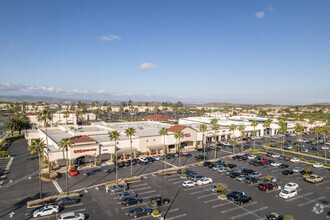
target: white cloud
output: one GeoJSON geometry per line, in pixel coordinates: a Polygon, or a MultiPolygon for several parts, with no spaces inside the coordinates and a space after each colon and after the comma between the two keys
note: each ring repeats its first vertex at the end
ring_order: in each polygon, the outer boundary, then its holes
{"type": "Polygon", "coordinates": [[[265,14],[263,11],[259,11],[261,12],[256,12],[255,16],[260,19],[264,18],[265,14]]]}
{"type": "Polygon", "coordinates": [[[157,65],[150,63],[144,63],[140,65],[139,68],[141,70],[158,69],[157,68],[159,67],[157,65]]]}
{"type": "Polygon", "coordinates": [[[104,41],[108,41],[121,40],[121,37],[117,36],[119,35],[114,35],[110,34],[110,35],[98,37],[98,39],[104,41]]]}
{"type": "Polygon", "coordinates": [[[25,86],[18,84],[16,84],[0,83],[0,91],[15,91],[19,90],[25,86]]]}

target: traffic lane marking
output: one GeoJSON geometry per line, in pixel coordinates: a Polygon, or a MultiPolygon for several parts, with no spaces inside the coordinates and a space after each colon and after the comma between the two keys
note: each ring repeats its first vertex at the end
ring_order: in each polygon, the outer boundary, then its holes
{"type": "Polygon", "coordinates": [[[188,215],[186,214],[182,214],[180,215],[174,216],[169,218],[165,218],[168,220],[171,220],[184,217],[188,215]]]}
{"type": "Polygon", "coordinates": [[[287,199],[284,201],[292,201],[300,198],[304,198],[306,196],[314,194],[313,192],[311,192],[298,196],[296,196],[292,198],[287,199]]]}
{"type": "Polygon", "coordinates": [[[262,207],[258,209],[252,210],[250,212],[246,212],[239,215],[233,216],[232,215],[231,219],[235,219],[243,217],[247,215],[251,215],[249,214],[257,212],[264,210],[269,208],[266,206],[262,207]]]}

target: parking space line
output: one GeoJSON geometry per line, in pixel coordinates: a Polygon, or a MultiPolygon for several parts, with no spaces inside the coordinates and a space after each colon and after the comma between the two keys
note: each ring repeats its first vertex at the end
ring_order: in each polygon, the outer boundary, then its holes
{"type": "Polygon", "coordinates": [[[205,195],[197,197],[197,199],[199,199],[207,197],[217,195],[215,194],[209,194],[205,195]]]}
{"type": "Polygon", "coordinates": [[[298,196],[285,200],[288,201],[292,201],[299,198],[303,198],[305,196],[311,195],[315,193],[312,192],[311,192],[298,196]]]}
{"type": "Polygon", "coordinates": [[[215,208],[220,207],[231,204],[234,204],[227,201],[226,203],[223,203],[212,206],[212,208],[215,208]]]}
{"type": "Polygon", "coordinates": [[[172,183],[174,184],[178,184],[183,182],[183,180],[175,182],[172,183]]]}
{"type": "Polygon", "coordinates": [[[265,192],[266,193],[268,193],[280,191],[281,190],[277,188],[277,189],[270,190],[265,192]]]}
{"type": "Polygon", "coordinates": [[[58,191],[60,194],[64,192],[63,191],[57,181],[56,180],[51,182],[53,183],[55,187],[58,191]]]}
{"type": "Polygon", "coordinates": [[[177,180],[182,178],[178,176],[174,178],[170,178],[166,180],[171,181],[177,180]]]}
{"type": "MultiPolygon", "coordinates": [[[[242,208],[241,206],[237,205],[236,207],[229,209],[221,211],[222,214],[225,213],[229,212],[242,208]]],[[[254,202],[246,204],[247,205],[243,205],[243,207],[245,207],[253,205],[258,203],[259,202],[255,201],[254,202]]],[[[252,214],[251,212],[250,214],[252,214]]]]}
{"type": "Polygon", "coordinates": [[[168,165],[172,166],[173,167],[177,167],[177,166],[167,162],[163,161],[160,161],[167,164],[168,165]]]}
{"type": "Polygon", "coordinates": [[[174,212],[179,210],[179,208],[175,208],[177,209],[172,209],[167,212],[168,213],[174,212]]]}
{"type": "Polygon", "coordinates": [[[197,191],[190,193],[192,195],[200,193],[205,192],[205,189],[201,189],[203,190],[197,191]]]}
{"type": "Polygon", "coordinates": [[[319,200],[326,198],[327,197],[323,196],[312,200],[310,200],[304,203],[298,204],[299,208],[300,207],[307,205],[311,203],[313,203],[319,200]]]}
{"type": "Polygon", "coordinates": [[[132,185],[131,188],[134,186],[135,187],[146,185],[148,184],[146,183],[141,183],[143,184],[132,185]]]}
{"type": "Polygon", "coordinates": [[[182,214],[180,215],[175,216],[168,218],[165,219],[170,220],[171,220],[183,217],[187,216],[187,214],[182,214]]]}
{"type": "Polygon", "coordinates": [[[122,211],[123,209],[127,209],[131,208],[132,209],[136,207],[137,206],[141,205],[141,202],[140,204],[136,204],[127,206],[121,207],[122,211]]]}
{"type": "Polygon", "coordinates": [[[153,193],[157,191],[154,190],[149,191],[140,193],[137,194],[141,195],[148,194],[149,193],[153,193]]]}
{"type": "Polygon", "coordinates": [[[213,199],[204,201],[204,203],[208,203],[216,201],[219,201],[219,198],[217,198],[213,199]]]}
{"type": "Polygon", "coordinates": [[[144,197],[142,197],[143,200],[148,199],[154,196],[162,196],[159,194],[150,196],[144,197]]]}
{"type": "Polygon", "coordinates": [[[314,184],[316,185],[319,186],[317,185],[322,185],[326,183],[329,183],[330,181],[330,180],[329,180],[319,183],[314,184]]]}
{"type": "Polygon", "coordinates": [[[150,186],[148,187],[139,188],[135,189],[131,189],[134,191],[136,191],[152,188],[150,186]]]}
{"type": "Polygon", "coordinates": [[[265,207],[262,207],[258,209],[252,210],[249,212],[243,213],[239,215],[233,216],[232,215],[231,219],[235,219],[246,216],[247,215],[249,215],[253,213],[258,212],[269,208],[267,206],[263,206],[265,207]]]}

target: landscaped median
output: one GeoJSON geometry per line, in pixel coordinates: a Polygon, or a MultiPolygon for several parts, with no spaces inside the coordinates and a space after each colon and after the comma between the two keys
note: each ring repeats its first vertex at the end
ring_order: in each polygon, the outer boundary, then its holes
{"type": "Polygon", "coordinates": [[[55,203],[57,200],[65,197],[78,198],[80,197],[80,194],[77,192],[73,191],[68,193],[70,194],[67,197],[66,193],[64,193],[57,195],[46,197],[42,199],[38,199],[29,201],[27,203],[27,208],[34,208],[46,205],[55,203]]]}
{"type": "Polygon", "coordinates": [[[4,158],[9,157],[9,155],[7,151],[6,150],[9,144],[10,144],[14,141],[19,139],[24,138],[24,135],[17,135],[13,136],[9,136],[3,139],[0,143],[0,158],[4,158]]]}
{"type": "MultiPolygon", "coordinates": [[[[142,180],[142,177],[140,176],[135,176],[137,177],[127,178],[118,179],[118,186],[119,184],[123,185],[126,185],[130,183],[138,182],[142,180]]],[[[117,185],[115,180],[113,181],[111,181],[104,184],[105,188],[109,188],[113,187],[117,185]]]]}
{"type": "Polygon", "coordinates": [[[50,181],[54,181],[57,180],[58,176],[58,173],[55,171],[51,172],[50,174],[46,173],[42,173],[41,176],[41,181],[46,181],[46,182],[50,181]]]}

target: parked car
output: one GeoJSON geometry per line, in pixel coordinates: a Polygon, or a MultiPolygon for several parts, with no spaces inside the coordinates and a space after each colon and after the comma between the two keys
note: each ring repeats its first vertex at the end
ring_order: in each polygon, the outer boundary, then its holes
{"type": "Polygon", "coordinates": [[[78,171],[75,169],[69,169],[68,171],[71,176],[75,176],[78,175],[78,171]]]}
{"type": "Polygon", "coordinates": [[[144,207],[138,207],[133,209],[129,211],[128,211],[127,215],[131,218],[136,218],[144,216],[149,215],[152,213],[152,209],[144,207]]]}
{"type": "Polygon", "coordinates": [[[254,172],[249,175],[249,176],[257,178],[261,177],[263,175],[259,172],[254,172]]]}
{"type": "Polygon", "coordinates": [[[236,180],[243,182],[245,180],[246,176],[241,174],[242,175],[236,176],[236,180]]]}
{"type": "Polygon", "coordinates": [[[122,160],[121,162],[118,162],[117,165],[120,169],[121,168],[125,166],[125,164],[122,160]]]}
{"type": "Polygon", "coordinates": [[[45,216],[58,213],[59,211],[59,206],[57,205],[46,205],[48,206],[43,206],[43,207],[38,209],[33,212],[33,216],[34,218],[38,217],[45,216]]]}
{"type": "Polygon", "coordinates": [[[223,173],[225,173],[228,169],[224,167],[220,167],[219,169],[218,167],[218,172],[223,173]]]}
{"type": "Polygon", "coordinates": [[[190,153],[185,152],[182,154],[186,157],[192,157],[192,154],[190,153]]]}
{"type": "Polygon", "coordinates": [[[291,158],[291,160],[289,161],[294,162],[300,162],[300,159],[296,158],[291,158]]]}
{"type": "Polygon", "coordinates": [[[208,165],[208,168],[212,168],[211,169],[216,165],[218,164],[212,163],[208,165]]]}
{"type": "Polygon", "coordinates": [[[248,158],[250,160],[252,160],[256,158],[256,155],[249,155],[248,158]]]}
{"type": "Polygon", "coordinates": [[[148,163],[149,162],[148,159],[144,158],[139,158],[140,161],[144,163],[148,163]]]}
{"type": "Polygon", "coordinates": [[[153,159],[157,161],[158,161],[160,160],[160,156],[156,155],[152,156],[153,159]]]}
{"type": "Polygon", "coordinates": [[[268,179],[264,179],[263,182],[268,182],[277,183],[278,181],[278,179],[277,178],[272,176],[270,180],[268,179]]]}
{"type": "Polygon", "coordinates": [[[230,164],[225,164],[224,166],[229,168],[232,169],[238,166],[236,164],[228,163],[230,164]]]}
{"type": "Polygon", "coordinates": [[[290,157],[284,156],[283,156],[285,161],[290,161],[292,159],[290,157]]]}
{"type": "Polygon", "coordinates": [[[236,177],[241,175],[241,172],[235,171],[234,171],[230,173],[230,177],[235,178],[236,178],[236,177]]]}
{"type": "Polygon", "coordinates": [[[315,183],[321,182],[323,181],[323,177],[322,177],[318,175],[313,174],[309,176],[304,178],[304,179],[306,182],[315,183]]]}
{"type": "Polygon", "coordinates": [[[283,171],[282,174],[285,175],[291,175],[295,173],[291,170],[293,169],[287,169],[283,171]]]}
{"type": "Polygon", "coordinates": [[[273,154],[272,156],[273,158],[277,158],[281,155],[275,154],[273,154]]]}
{"type": "Polygon", "coordinates": [[[0,176],[4,174],[4,171],[1,167],[0,170],[0,176]]]}
{"type": "Polygon", "coordinates": [[[210,178],[202,178],[196,181],[197,186],[198,185],[203,185],[207,184],[212,183],[213,180],[210,178]]]}
{"type": "MultiPolygon", "coordinates": [[[[204,160],[204,155],[199,155],[194,157],[196,158],[195,159],[199,161],[202,160],[204,160]]],[[[207,159],[207,156],[205,156],[205,159],[207,159]]]]}
{"type": "Polygon", "coordinates": [[[286,199],[293,198],[291,197],[297,196],[297,190],[289,190],[283,189],[279,194],[280,197],[286,199]]]}
{"type": "Polygon", "coordinates": [[[256,171],[253,170],[248,168],[243,168],[241,172],[243,175],[248,175],[256,171]]]}
{"type": "Polygon", "coordinates": [[[295,190],[300,186],[296,183],[291,182],[287,183],[284,187],[284,189],[289,190],[295,190]]]}
{"type": "Polygon", "coordinates": [[[188,188],[196,186],[196,183],[193,181],[184,181],[182,184],[183,187],[188,188]]]}
{"type": "Polygon", "coordinates": [[[215,165],[211,168],[215,171],[219,170],[217,169],[224,167],[221,165],[217,164],[215,165]]]}
{"type": "Polygon", "coordinates": [[[126,191],[121,193],[116,197],[113,199],[117,199],[121,201],[122,200],[128,197],[138,197],[138,194],[137,194],[133,192],[128,192],[126,191]]]}
{"type": "Polygon", "coordinates": [[[73,212],[66,212],[68,213],[64,213],[59,216],[58,220],[84,220],[85,218],[85,214],[81,213],[73,212]]]}
{"type": "Polygon", "coordinates": [[[304,169],[300,171],[300,174],[304,175],[307,174],[309,175],[313,173],[313,171],[312,170],[304,169]]]}
{"type": "Polygon", "coordinates": [[[301,150],[302,152],[307,153],[308,151],[308,149],[306,148],[302,148],[301,150]]]}
{"type": "Polygon", "coordinates": [[[284,169],[284,168],[288,168],[289,166],[290,165],[286,164],[283,163],[279,165],[279,168],[284,169]]]}
{"type": "Polygon", "coordinates": [[[271,163],[271,167],[272,166],[276,167],[281,165],[281,163],[275,161],[271,163]]]}
{"type": "Polygon", "coordinates": [[[164,197],[158,196],[154,196],[150,198],[150,203],[151,205],[156,204],[156,206],[161,206],[159,205],[165,204],[165,205],[169,203],[170,203],[170,199],[164,197]]]}
{"type": "Polygon", "coordinates": [[[258,185],[258,189],[262,190],[263,191],[268,191],[274,189],[278,188],[277,187],[277,184],[275,184],[271,182],[263,182],[258,185]]]}
{"type": "Polygon", "coordinates": [[[199,175],[198,175],[194,177],[190,180],[197,182],[197,181],[205,178],[205,176],[199,175]]]}
{"type": "Polygon", "coordinates": [[[129,160],[125,161],[124,162],[125,166],[127,167],[131,165],[131,161],[129,160]]]}
{"type": "Polygon", "coordinates": [[[283,220],[284,216],[284,215],[278,212],[273,212],[271,213],[266,216],[268,220],[283,220]]]}
{"type": "Polygon", "coordinates": [[[232,200],[234,200],[239,197],[245,195],[245,193],[244,192],[234,191],[226,195],[227,199],[232,200]]]}
{"type": "Polygon", "coordinates": [[[261,180],[259,179],[254,177],[248,176],[247,176],[244,181],[249,184],[257,183],[261,180]]]}
{"type": "Polygon", "coordinates": [[[322,168],[323,166],[324,165],[319,163],[315,163],[314,162],[313,167],[318,168],[322,168]]]}
{"type": "Polygon", "coordinates": [[[110,192],[113,193],[121,192],[124,191],[128,190],[128,185],[124,185],[118,184],[120,185],[117,185],[113,187],[110,188],[110,192]]]}
{"type": "Polygon", "coordinates": [[[299,167],[296,167],[291,170],[295,173],[301,172],[303,169],[299,167]]]}
{"type": "Polygon", "coordinates": [[[141,198],[137,197],[128,197],[122,200],[122,205],[127,206],[133,205],[134,204],[138,204],[142,203],[143,200],[141,198]]]}
{"type": "Polygon", "coordinates": [[[62,198],[57,200],[57,205],[59,206],[63,206],[68,205],[77,204],[80,200],[76,198],[66,197],[62,198]]]}
{"type": "Polygon", "coordinates": [[[234,203],[236,204],[243,205],[241,204],[247,203],[252,201],[252,197],[251,196],[243,195],[235,199],[234,203]]]}
{"type": "Polygon", "coordinates": [[[260,160],[261,162],[265,163],[270,159],[264,158],[260,160]]]}

